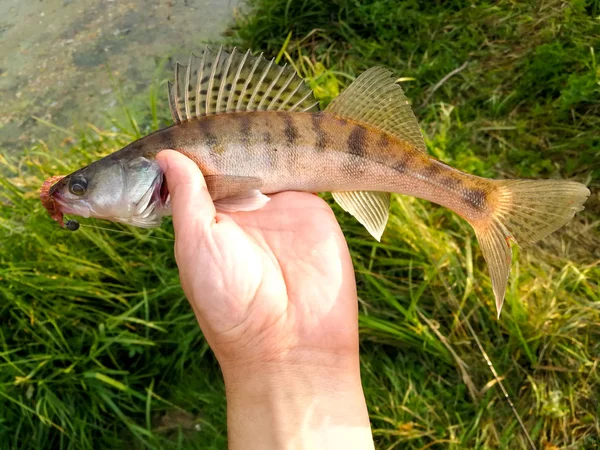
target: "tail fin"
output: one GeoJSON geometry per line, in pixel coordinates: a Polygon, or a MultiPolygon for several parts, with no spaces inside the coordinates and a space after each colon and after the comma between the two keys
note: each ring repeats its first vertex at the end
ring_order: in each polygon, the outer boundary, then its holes
{"type": "Polygon", "coordinates": [[[495,186],[493,198],[490,199],[493,211],[490,218],[483,223],[473,224],[484,257],[489,268],[499,318],[502,307],[509,275],[512,253],[509,240],[514,240],[518,243],[533,243],[547,236],[571,220],[576,212],[584,209],[583,204],[590,194],[589,189],[582,184],[573,181],[555,180],[490,180],[495,186]]]}

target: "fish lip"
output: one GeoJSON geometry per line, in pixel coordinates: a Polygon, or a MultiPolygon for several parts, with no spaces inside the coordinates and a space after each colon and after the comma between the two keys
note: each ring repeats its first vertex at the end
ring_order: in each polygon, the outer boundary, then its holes
{"type": "MultiPolygon", "coordinates": [[[[39,198],[43,206],[47,211],[52,219],[58,222],[62,228],[66,227],[63,221],[63,214],[57,204],[53,195],[50,194],[50,190],[54,185],[58,185],[65,176],[58,175],[49,178],[45,180],[40,189],[39,198]]],[[[57,190],[55,187],[53,191],[57,190]]]]}
{"type": "MultiPolygon", "coordinates": [[[[90,206],[86,203],[84,208],[78,207],[73,207],[69,205],[68,200],[64,199],[59,190],[53,193],[55,194],[51,194],[54,199],[59,206],[59,211],[63,214],[71,214],[80,216],[85,218],[89,218],[92,211],[90,206]]],[[[79,200],[80,204],[84,201],[79,200]]]]}

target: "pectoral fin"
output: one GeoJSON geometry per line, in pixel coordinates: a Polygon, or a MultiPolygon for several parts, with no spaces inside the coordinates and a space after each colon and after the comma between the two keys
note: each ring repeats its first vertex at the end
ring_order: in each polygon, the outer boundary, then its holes
{"type": "Polygon", "coordinates": [[[260,192],[260,188],[263,184],[262,179],[255,177],[234,176],[220,175],[210,175],[204,177],[210,194],[214,201],[215,206],[218,211],[223,212],[250,211],[260,209],[271,199],[260,192]]]}
{"type": "Polygon", "coordinates": [[[261,208],[271,199],[255,189],[240,196],[225,198],[214,202],[216,209],[221,212],[254,211],[261,208]]]}
{"type": "Polygon", "coordinates": [[[346,211],[353,215],[369,232],[379,242],[387,223],[389,214],[390,197],[390,193],[382,192],[360,191],[349,191],[347,192],[333,192],[332,195],[335,201],[346,211]]]}

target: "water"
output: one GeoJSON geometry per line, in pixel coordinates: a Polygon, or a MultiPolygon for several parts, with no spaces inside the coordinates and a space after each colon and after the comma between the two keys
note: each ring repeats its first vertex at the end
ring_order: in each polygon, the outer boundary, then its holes
{"type": "MultiPolygon", "coordinates": [[[[106,113],[115,108],[117,98],[114,82],[110,81],[109,70],[123,90],[127,102],[146,97],[159,60],[171,56],[186,59],[185,55],[209,41],[218,41],[232,20],[241,1],[235,0],[0,0],[0,152],[17,152],[39,139],[56,139],[59,133],[33,119],[34,115],[62,127],[83,126],[87,123],[102,124],[106,113]]],[[[160,96],[167,94],[161,90],[160,96]]]]}

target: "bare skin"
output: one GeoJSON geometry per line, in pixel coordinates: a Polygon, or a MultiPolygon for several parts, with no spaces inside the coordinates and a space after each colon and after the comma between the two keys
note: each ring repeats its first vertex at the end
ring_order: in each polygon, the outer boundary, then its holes
{"type": "Polygon", "coordinates": [[[183,288],[201,327],[222,368],[227,392],[229,449],[284,449],[317,448],[374,449],[366,406],[360,380],[358,349],[357,298],[353,267],[345,239],[329,206],[318,197],[307,193],[289,192],[273,195],[266,206],[256,211],[225,214],[217,213],[200,171],[192,161],[178,152],[165,150],[156,157],[166,175],[171,195],[175,233],[175,255],[183,288]]]}

